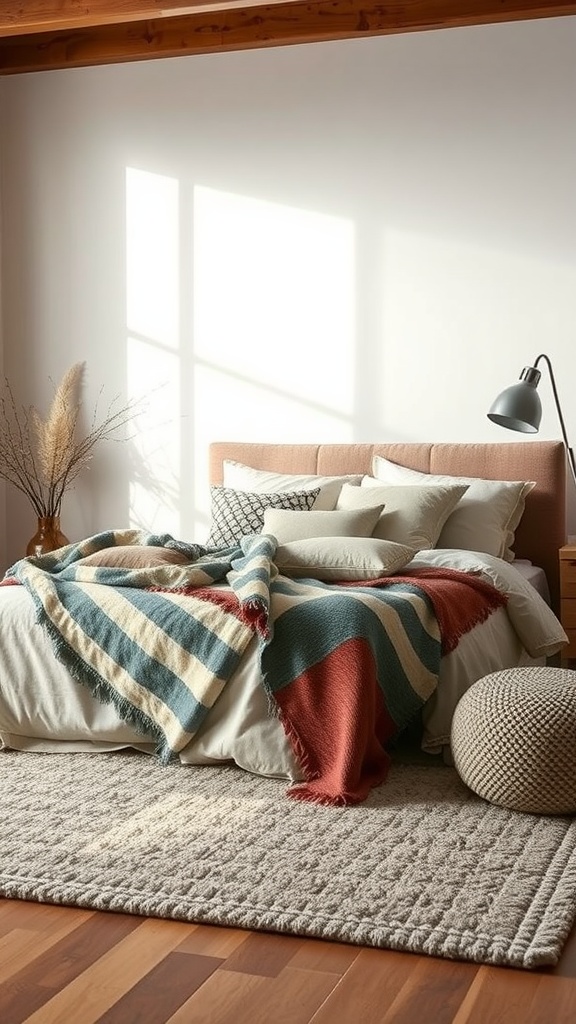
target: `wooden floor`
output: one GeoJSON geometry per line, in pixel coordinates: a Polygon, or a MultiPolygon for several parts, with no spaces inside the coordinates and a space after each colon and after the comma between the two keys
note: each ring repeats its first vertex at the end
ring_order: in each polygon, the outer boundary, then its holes
{"type": "Polygon", "coordinates": [[[573,1024],[576,1020],[576,931],[571,935],[559,965],[553,970],[533,972],[483,966],[402,953],[268,934],[0,899],[0,1022],[4,1023],[81,1024],[97,1021],[107,1024],[313,1024],[548,1024],[573,1024]]]}

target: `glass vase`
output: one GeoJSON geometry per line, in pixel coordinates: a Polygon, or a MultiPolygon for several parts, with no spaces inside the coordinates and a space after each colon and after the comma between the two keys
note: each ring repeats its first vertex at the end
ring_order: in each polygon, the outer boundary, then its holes
{"type": "Polygon", "coordinates": [[[44,554],[55,550],[68,544],[70,540],[61,532],[60,525],[60,516],[50,516],[46,517],[38,517],[37,524],[37,530],[34,536],[30,540],[25,551],[27,556],[40,556],[44,554]]]}

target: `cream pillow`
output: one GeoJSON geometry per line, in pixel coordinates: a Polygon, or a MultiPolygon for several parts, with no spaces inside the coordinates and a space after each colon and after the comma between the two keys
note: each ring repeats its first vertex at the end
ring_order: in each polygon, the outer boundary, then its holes
{"type": "Polygon", "coordinates": [[[514,534],[524,512],[526,495],[537,485],[531,481],[503,481],[469,477],[455,477],[422,473],[399,465],[377,455],[373,459],[373,472],[375,477],[389,484],[418,485],[458,484],[466,483],[467,490],[458,504],[448,517],[438,540],[437,547],[485,552],[510,562],[514,559],[513,549],[514,534]]]}
{"type": "MultiPolygon", "coordinates": [[[[262,532],[274,536],[279,545],[311,538],[326,537],[370,537],[382,511],[383,505],[373,501],[354,511],[324,511],[312,510],[308,512],[269,508],[264,513],[264,521],[262,532]]],[[[355,491],[360,489],[347,484],[355,491]]]]}
{"type": "Polygon", "coordinates": [[[338,500],[338,509],[357,509],[380,502],[385,507],[373,531],[373,536],[413,547],[417,550],[434,548],[444,523],[466,490],[466,485],[429,487],[385,485],[370,477],[363,477],[361,488],[344,485],[338,500]]]}
{"type": "Polygon", "coordinates": [[[283,575],[294,577],[309,577],[324,581],[372,580],[391,575],[406,566],[416,553],[413,548],[390,541],[367,537],[351,537],[310,538],[278,546],[274,559],[276,566],[283,575]]]}
{"type": "Polygon", "coordinates": [[[259,493],[294,491],[319,488],[319,493],[314,503],[313,509],[334,510],[342,486],[345,482],[360,484],[363,474],[353,474],[338,476],[328,476],[305,474],[283,474],[266,470],[259,470],[231,460],[223,460],[223,485],[238,490],[259,493]]]}

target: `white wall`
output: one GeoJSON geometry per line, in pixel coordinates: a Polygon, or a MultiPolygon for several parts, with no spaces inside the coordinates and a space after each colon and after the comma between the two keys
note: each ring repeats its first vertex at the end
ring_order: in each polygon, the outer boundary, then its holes
{"type": "MultiPolygon", "coordinates": [[[[3,480],[0,480],[0,572],[6,567],[8,558],[6,548],[6,514],[5,485],[3,480]]],[[[0,382],[4,381],[3,348],[2,283],[2,244],[1,221],[1,202],[0,204],[0,382]]],[[[2,142],[0,137],[0,155],[2,148],[2,142]]],[[[1,175],[0,177],[0,198],[1,196],[1,175]]]]}
{"type": "MultiPolygon", "coordinates": [[[[207,504],[205,447],[211,439],[278,440],[519,440],[486,420],[489,402],[544,350],[553,359],[570,435],[576,439],[576,408],[573,397],[576,275],[576,17],[26,75],[0,80],[5,369],[24,402],[46,407],[59,376],[77,359],[87,360],[86,414],[90,416],[101,386],[105,397],[148,394],[137,445],[105,445],[63,507],[63,527],[72,539],[112,526],[132,524],[204,539],[207,504]]],[[[34,527],[27,504],[8,491],[8,554],[18,558],[34,527]]],[[[559,436],[549,383],[544,373],[542,438],[559,436]]]]}

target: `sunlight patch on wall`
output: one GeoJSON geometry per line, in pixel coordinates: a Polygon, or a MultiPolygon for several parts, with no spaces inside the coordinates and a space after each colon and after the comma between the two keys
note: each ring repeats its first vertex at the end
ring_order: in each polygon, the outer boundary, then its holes
{"type": "Polygon", "coordinates": [[[179,310],[179,187],[176,179],[127,167],[126,178],[126,273],[128,338],[127,345],[127,396],[133,400],[145,395],[145,429],[132,443],[133,460],[130,489],[130,526],[180,536],[180,390],[181,368],[179,310]]]}
{"type": "Polygon", "coordinates": [[[355,391],[355,238],[353,221],[199,186],[194,189],[194,393],[197,481],[196,506],[206,507],[204,466],[206,447],[211,440],[235,439],[246,441],[308,442],[352,440],[355,391]]]}
{"type": "Polygon", "coordinates": [[[292,410],[301,424],[316,419],[316,403],[321,402],[333,427],[353,413],[354,338],[354,235],[351,221],[200,187],[194,189],[194,238],[195,352],[197,357],[233,375],[238,375],[263,389],[278,389],[291,398],[292,410]]]}

